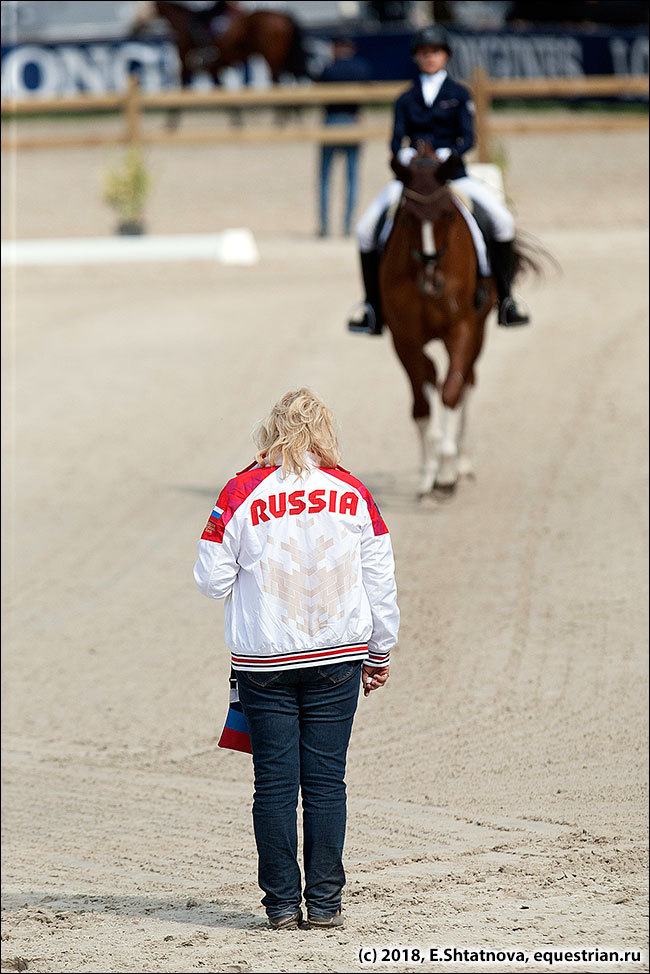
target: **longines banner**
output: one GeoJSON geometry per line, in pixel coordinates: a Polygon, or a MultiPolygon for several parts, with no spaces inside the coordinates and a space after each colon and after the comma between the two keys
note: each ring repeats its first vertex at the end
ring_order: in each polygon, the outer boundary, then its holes
{"type": "MultiPolygon", "coordinates": [[[[2,47],[2,97],[24,98],[74,94],[80,92],[103,93],[124,90],[129,72],[137,71],[143,89],[151,91],[177,86],[179,82],[177,53],[171,41],[163,39],[44,44],[33,43],[2,47]]],[[[546,29],[535,31],[450,32],[454,51],[450,69],[459,79],[468,79],[474,67],[481,64],[492,77],[572,77],[593,74],[648,74],[648,34],[642,30],[600,30],[587,34],[546,29]]],[[[410,33],[356,34],[357,53],[370,63],[373,80],[403,80],[414,76],[410,53],[410,33]]],[[[222,80],[226,86],[269,84],[267,66],[258,59],[252,59],[245,67],[227,69],[222,80]]],[[[315,76],[328,60],[329,44],[326,34],[305,30],[305,43],[312,72],[315,76]]]]}

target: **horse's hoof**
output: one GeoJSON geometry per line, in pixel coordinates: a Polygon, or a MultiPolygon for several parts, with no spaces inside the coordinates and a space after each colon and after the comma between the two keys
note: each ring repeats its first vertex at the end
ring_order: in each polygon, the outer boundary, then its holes
{"type": "Polygon", "coordinates": [[[470,458],[465,455],[460,455],[458,459],[458,471],[459,477],[470,480],[475,480],[475,474],[473,464],[470,458]]]}
{"type": "Polygon", "coordinates": [[[435,483],[433,489],[434,495],[442,499],[449,499],[454,495],[457,489],[457,482],[447,484],[443,484],[435,483]]]}
{"type": "Polygon", "coordinates": [[[436,499],[432,488],[427,492],[420,492],[416,495],[418,504],[421,508],[434,510],[436,506],[436,499]]]}

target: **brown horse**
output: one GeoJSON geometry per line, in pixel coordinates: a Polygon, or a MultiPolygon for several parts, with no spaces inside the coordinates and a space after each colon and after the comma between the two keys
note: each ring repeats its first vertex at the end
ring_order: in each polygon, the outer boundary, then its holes
{"type": "Polygon", "coordinates": [[[197,13],[175,3],[162,1],[150,4],[147,14],[141,15],[133,30],[140,31],[147,20],[157,16],[166,20],[170,27],[178,52],[181,68],[181,84],[188,86],[197,72],[204,71],[210,74],[215,83],[219,85],[221,69],[243,63],[252,55],[261,55],[268,65],[273,81],[277,83],[283,74],[291,74],[298,78],[308,77],[299,25],[289,16],[280,12],[262,10],[249,12],[238,10],[238,4],[218,3],[206,14],[197,13]],[[211,33],[210,17],[221,16],[225,28],[215,36],[211,33]]]}
{"type": "MultiPolygon", "coordinates": [[[[470,229],[453,194],[445,182],[454,175],[460,161],[454,154],[441,164],[430,147],[420,143],[417,155],[408,166],[393,158],[391,165],[404,189],[380,266],[380,285],[384,318],[392,334],[395,350],[408,375],[413,390],[413,416],[418,426],[422,445],[421,496],[435,488],[449,493],[455,489],[460,473],[471,473],[471,465],[462,448],[468,390],[475,383],[475,365],[483,346],[486,319],[497,298],[493,279],[479,276],[477,256],[470,229]],[[449,357],[445,380],[439,383],[435,364],[423,350],[430,340],[442,341],[449,357]]],[[[537,270],[536,261],[515,247],[519,268],[526,263],[537,270]]]]}

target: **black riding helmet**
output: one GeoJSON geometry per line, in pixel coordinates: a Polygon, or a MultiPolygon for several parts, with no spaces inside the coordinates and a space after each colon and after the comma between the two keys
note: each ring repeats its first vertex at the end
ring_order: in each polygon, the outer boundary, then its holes
{"type": "Polygon", "coordinates": [[[446,29],[442,25],[434,24],[421,29],[414,35],[411,45],[411,53],[415,54],[418,49],[425,46],[436,46],[444,48],[450,55],[452,54],[449,35],[446,29]]]}

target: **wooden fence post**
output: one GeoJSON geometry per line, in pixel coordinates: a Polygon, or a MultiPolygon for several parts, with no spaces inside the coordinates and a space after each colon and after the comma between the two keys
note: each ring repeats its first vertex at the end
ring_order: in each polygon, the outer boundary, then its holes
{"type": "Polygon", "coordinates": [[[472,90],[476,113],[477,146],[479,162],[490,162],[490,144],[489,121],[492,100],[489,85],[489,79],[485,71],[481,66],[477,66],[473,72],[472,81],[472,90]]]}
{"type": "Polygon", "coordinates": [[[140,117],[141,105],[140,90],[138,78],[135,73],[130,73],[129,76],[124,106],[125,110],[125,129],[124,140],[129,146],[133,146],[140,140],[140,117]]]}

